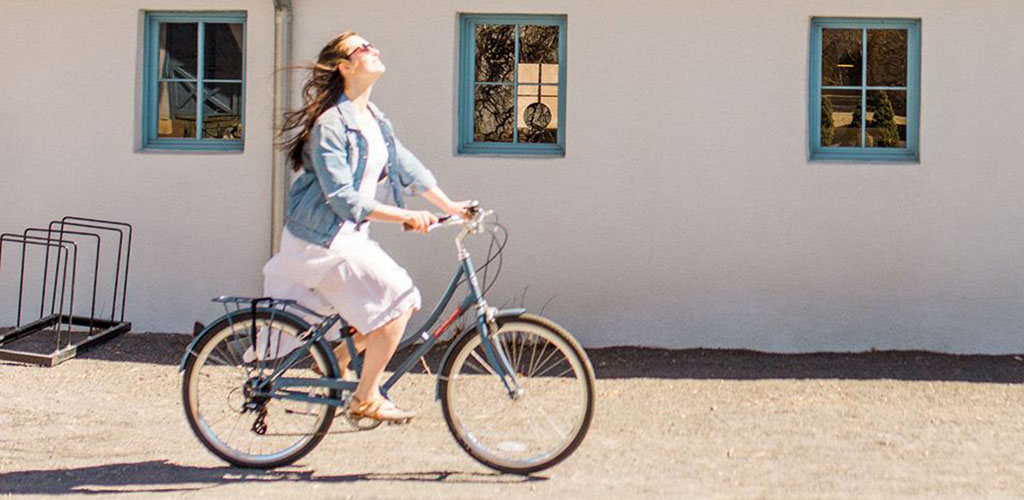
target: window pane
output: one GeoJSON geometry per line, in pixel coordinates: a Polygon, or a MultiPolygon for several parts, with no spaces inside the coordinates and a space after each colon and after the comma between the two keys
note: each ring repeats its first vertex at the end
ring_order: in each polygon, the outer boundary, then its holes
{"type": "Polygon", "coordinates": [[[236,139],[242,139],[241,121],[242,105],[242,84],[230,83],[216,83],[204,85],[203,130],[203,138],[236,139]]]}
{"type": "Polygon", "coordinates": [[[515,25],[478,25],[476,29],[476,81],[483,82],[511,82],[514,68],[515,40],[515,25]]]}
{"type": "Polygon", "coordinates": [[[861,91],[855,90],[822,90],[821,130],[821,146],[860,146],[862,116],[861,103],[861,91]]]}
{"type": "Polygon", "coordinates": [[[867,147],[906,148],[906,127],[907,123],[906,110],[907,91],[867,91],[867,147]]]}
{"type": "Polygon", "coordinates": [[[209,79],[231,79],[240,80],[242,76],[243,24],[207,23],[205,29],[204,78],[209,79]]]}
{"type": "Polygon", "coordinates": [[[829,86],[861,86],[862,62],[862,29],[824,29],[822,37],[822,85],[829,86]]]}
{"type": "Polygon", "coordinates": [[[160,44],[158,61],[160,74],[162,78],[196,79],[198,32],[197,23],[161,23],[160,28],[160,44]]]}
{"type": "Polygon", "coordinates": [[[175,138],[194,138],[196,134],[196,109],[195,82],[161,82],[159,86],[157,108],[157,136],[175,138]]]}
{"type": "Polygon", "coordinates": [[[529,63],[520,63],[518,66],[518,79],[519,83],[536,83],[558,84],[558,65],[551,64],[529,63]]]}
{"type": "Polygon", "coordinates": [[[511,86],[495,85],[477,85],[475,89],[474,124],[474,141],[481,142],[513,142],[513,99],[511,86]]]}
{"type": "Polygon", "coordinates": [[[868,56],[867,61],[867,80],[869,86],[906,86],[907,62],[907,55],[908,51],[906,30],[869,30],[867,44],[868,56]]]}
{"type": "Polygon", "coordinates": [[[558,83],[558,26],[532,26],[528,25],[521,28],[520,43],[520,55],[518,71],[519,83],[558,83]]]}
{"type": "Polygon", "coordinates": [[[526,25],[521,27],[520,44],[520,63],[534,63],[558,65],[558,57],[559,35],[557,26],[534,26],[526,25]]]}
{"type": "Polygon", "coordinates": [[[517,100],[518,108],[517,126],[519,142],[538,143],[557,143],[558,123],[557,119],[558,109],[558,86],[549,86],[521,85],[517,100]]]}

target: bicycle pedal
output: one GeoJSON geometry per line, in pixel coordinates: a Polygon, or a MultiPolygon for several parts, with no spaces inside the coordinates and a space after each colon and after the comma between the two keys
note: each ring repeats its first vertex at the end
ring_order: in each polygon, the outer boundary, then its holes
{"type": "Polygon", "coordinates": [[[387,421],[388,425],[398,426],[403,425],[407,425],[411,423],[412,419],[411,416],[410,418],[397,420],[389,420],[387,421]]]}

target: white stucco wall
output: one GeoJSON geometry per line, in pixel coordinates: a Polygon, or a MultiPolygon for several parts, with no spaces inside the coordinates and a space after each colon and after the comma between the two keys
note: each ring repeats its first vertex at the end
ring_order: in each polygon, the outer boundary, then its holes
{"type": "MultiPolygon", "coordinates": [[[[222,293],[259,291],[259,268],[269,255],[271,122],[274,18],[271,2],[207,0],[163,2],[145,1],[35,1],[5,0],[0,3],[0,62],[3,66],[0,131],[0,231],[16,231],[70,214],[124,220],[136,226],[126,320],[131,320],[135,331],[191,331],[192,321],[217,313],[207,299],[222,293]],[[248,10],[246,122],[245,152],[228,154],[148,152],[138,151],[143,9],[166,10],[248,10]]],[[[18,269],[5,260],[0,278],[0,325],[13,325],[12,283],[18,269]]],[[[80,291],[75,303],[81,304],[89,293],[80,291]]],[[[99,302],[108,312],[110,299],[101,298],[99,302]]]]}
{"type": "MultiPolygon", "coordinates": [[[[526,289],[526,305],[536,308],[550,300],[546,312],[572,329],[588,345],[633,344],[674,347],[739,347],[780,351],[889,349],[928,349],[957,352],[1019,352],[1024,349],[1024,204],[1020,200],[1024,178],[1017,146],[1022,136],[1017,120],[1024,108],[1024,45],[1017,41],[1024,26],[1024,5],[1014,1],[720,1],[456,1],[371,3],[303,0],[296,3],[294,57],[311,59],[328,38],[345,29],[356,29],[381,48],[389,70],[373,96],[393,120],[401,137],[437,175],[453,197],[475,197],[497,210],[512,233],[502,280],[493,297],[499,304],[526,289]],[[922,18],[921,162],[917,164],[833,164],[807,161],[808,27],[812,16],[922,18]],[[457,12],[567,13],[568,17],[567,155],[562,159],[458,157],[454,152],[457,12]]],[[[428,241],[378,229],[382,242],[409,268],[428,297],[443,286],[452,256],[448,236],[430,235],[428,241]]]]}
{"type": "MultiPolygon", "coordinates": [[[[495,304],[524,302],[564,323],[588,346],[627,344],[672,347],[736,347],[776,351],[922,349],[967,353],[1021,352],[1024,348],[1024,212],[1017,118],[1024,110],[1023,5],[1013,0],[867,0],[855,3],[819,0],[623,2],[492,0],[358,2],[331,0],[295,0],[295,61],[313,58],[326,40],[344,29],[357,29],[381,49],[390,72],[378,83],[373,99],[389,114],[400,136],[436,174],[453,198],[475,197],[496,210],[512,232],[501,280],[490,296],[495,304]],[[922,26],[921,162],[914,164],[819,163],[807,161],[808,38],[812,16],[921,18],[922,26]],[[568,15],[567,150],[564,158],[503,158],[454,155],[458,12],[551,13],[568,15]]],[[[3,169],[0,191],[0,230],[13,230],[70,213],[127,219],[137,225],[129,315],[138,330],[179,331],[216,311],[205,301],[221,293],[256,293],[260,266],[268,256],[273,22],[271,1],[31,2],[8,0],[0,4],[0,60],[4,69],[0,129],[3,169]],[[165,154],[137,152],[141,9],[248,9],[247,136],[243,154],[165,154]]],[[[445,285],[454,257],[449,234],[410,236],[378,224],[374,233],[416,279],[429,303],[445,285]]],[[[0,303],[0,324],[12,308],[7,294],[0,303]]]]}

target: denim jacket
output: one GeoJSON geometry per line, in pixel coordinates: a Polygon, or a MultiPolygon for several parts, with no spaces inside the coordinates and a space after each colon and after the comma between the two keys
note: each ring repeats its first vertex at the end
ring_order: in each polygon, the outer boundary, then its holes
{"type": "MultiPolygon", "coordinates": [[[[301,239],[327,247],[345,221],[361,223],[379,204],[373,197],[360,195],[358,190],[366,167],[367,155],[367,142],[357,123],[351,101],[344,94],[336,106],[331,107],[318,118],[304,152],[303,172],[290,186],[285,217],[287,230],[301,239]]],[[[374,104],[370,102],[369,107],[379,125],[388,150],[388,161],[385,168],[396,206],[404,206],[401,194],[416,195],[437,186],[437,181],[418,159],[395,138],[391,124],[374,104]]]]}

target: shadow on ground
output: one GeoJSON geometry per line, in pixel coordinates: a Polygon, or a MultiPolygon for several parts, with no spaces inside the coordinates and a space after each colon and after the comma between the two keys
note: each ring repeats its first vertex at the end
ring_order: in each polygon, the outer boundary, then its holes
{"type": "Polygon", "coordinates": [[[443,483],[448,484],[477,483],[507,483],[511,484],[547,480],[547,477],[536,476],[524,477],[482,472],[437,471],[398,473],[375,473],[332,475],[318,475],[314,471],[299,467],[282,468],[271,471],[240,469],[228,467],[201,467],[175,464],[167,461],[148,461],[144,462],[115,464],[67,469],[23,471],[0,474],[0,492],[17,495],[43,495],[180,492],[204,490],[227,484],[243,483],[312,482],[328,484],[370,482],[374,481],[443,483]]]}
{"type": "MultiPolygon", "coordinates": [[[[1016,355],[956,355],[919,351],[876,351],[853,353],[774,354],[748,350],[690,349],[675,350],[633,347],[607,347],[587,350],[599,379],[634,378],[701,379],[726,379],[741,380],[764,379],[890,379],[902,380],[1024,383],[1024,357],[1016,355]]],[[[121,336],[79,354],[80,359],[177,365],[192,338],[189,334],[133,334],[121,336]]],[[[427,363],[435,373],[447,346],[442,344],[435,347],[427,357],[427,363]]],[[[410,348],[396,354],[394,360],[404,360],[411,352],[410,348]]],[[[41,336],[34,342],[53,342],[41,336]]],[[[413,372],[423,372],[422,367],[417,365],[413,372]]]]}

